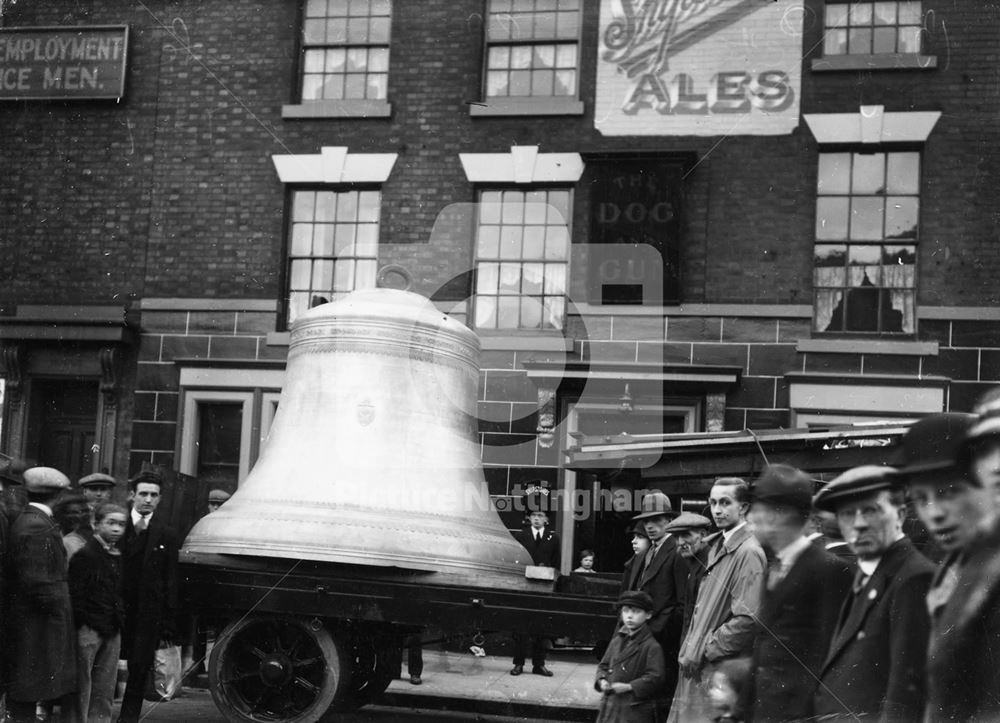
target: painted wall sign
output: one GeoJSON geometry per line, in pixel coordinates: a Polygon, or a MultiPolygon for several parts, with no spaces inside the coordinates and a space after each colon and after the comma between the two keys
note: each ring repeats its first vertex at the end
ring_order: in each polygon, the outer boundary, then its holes
{"type": "Polygon", "coordinates": [[[604,135],[774,135],[790,133],[798,125],[802,54],[803,0],[601,0],[594,126],[604,135]]]}
{"type": "Polygon", "coordinates": [[[121,99],[124,93],[129,26],[85,26],[81,27],[33,27],[0,29],[0,100],[51,99],[121,99]]]}

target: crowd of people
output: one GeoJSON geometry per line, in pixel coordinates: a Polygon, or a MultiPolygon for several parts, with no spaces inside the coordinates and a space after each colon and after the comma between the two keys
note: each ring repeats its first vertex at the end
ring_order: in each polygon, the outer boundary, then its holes
{"type": "MultiPolygon", "coordinates": [[[[83,477],[73,489],[67,475],[51,467],[36,467],[15,471],[9,461],[0,472],[0,687],[0,718],[17,723],[37,720],[36,715],[76,723],[106,723],[112,719],[120,659],[127,661],[128,676],[117,720],[126,723],[139,720],[150,671],[158,648],[179,641],[178,568],[179,536],[157,512],[163,484],[161,477],[145,470],[128,482],[128,507],[110,502],[117,480],[101,472],[83,477]]],[[[210,510],[225,501],[225,491],[210,498],[210,510]]]]}
{"type": "Polygon", "coordinates": [[[945,413],[929,415],[911,425],[891,459],[850,469],[825,484],[817,484],[807,472],[782,464],[769,464],[757,479],[718,478],[710,488],[708,516],[673,512],[669,498],[657,491],[646,496],[632,532],[634,555],[625,566],[619,600],[620,624],[597,669],[595,688],[603,694],[598,721],[657,722],[666,721],[1000,721],[1000,514],[1000,393],[994,391],[982,399],[973,414],[945,413]],[[935,563],[903,531],[911,512],[930,537],[935,563]]]}

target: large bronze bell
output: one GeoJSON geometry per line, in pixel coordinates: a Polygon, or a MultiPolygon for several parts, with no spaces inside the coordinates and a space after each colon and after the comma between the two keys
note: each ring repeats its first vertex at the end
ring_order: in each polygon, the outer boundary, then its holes
{"type": "Polygon", "coordinates": [[[356,564],[443,573],[442,581],[509,585],[522,580],[531,555],[509,534],[490,502],[483,475],[476,434],[479,342],[474,332],[436,309],[428,299],[406,291],[379,289],[354,292],[341,300],[311,309],[292,325],[285,384],[273,424],[255,467],[225,506],[198,521],[183,545],[183,558],[202,563],[217,555],[257,556],[356,564]]]}

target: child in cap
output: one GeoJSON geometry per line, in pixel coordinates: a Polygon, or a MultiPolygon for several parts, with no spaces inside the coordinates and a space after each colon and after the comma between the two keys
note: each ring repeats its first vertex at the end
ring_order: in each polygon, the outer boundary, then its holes
{"type": "Polygon", "coordinates": [[[116,545],[125,533],[128,515],[126,508],[112,504],[102,504],[96,509],[94,535],[70,561],[68,574],[70,594],[77,631],[77,692],[73,720],[94,723],[106,723],[111,717],[117,674],[124,614],[121,555],[116,545]]]}
{"type": "Polygon", "coordinates": [[[643,524],[639,521],[630,532],[630,541],[633,552],[633,556],[627,560],[624,566],[622,582],[619,592],[623,593],[634,588],[638,576],[642,569],[644,559],[651,544],[643,524]]]}
{"type": "Polygon", "coordinates": [[[620,612],[621,626],[605,652],[597,670],[595,689],[603,694],[597,719],[598,723],[653,723],[659,719],[657,708],[658,699],[666,680],[663,651],[646,624],[651,614],[653,602],[649,594],[641,591],[629,591],[622,594],[618,601],[620,612]]]}

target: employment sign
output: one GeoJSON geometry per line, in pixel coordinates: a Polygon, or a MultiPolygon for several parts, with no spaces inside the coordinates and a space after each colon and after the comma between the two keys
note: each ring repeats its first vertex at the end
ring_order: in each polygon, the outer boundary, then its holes
{"type": "Polygon", "coordinates": [[[601,0],[594,126],[604,135],[776,135],[789,133],[798,125],[802,54],[803,0],[601,0]]]}
{"type": "Polygon", "coordinates": [[[33,27],[0,29],[0,100],[45,99],[120,99],[124,94],[128,30],[127,26],[97,27],[33,27]]]}

